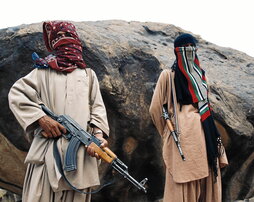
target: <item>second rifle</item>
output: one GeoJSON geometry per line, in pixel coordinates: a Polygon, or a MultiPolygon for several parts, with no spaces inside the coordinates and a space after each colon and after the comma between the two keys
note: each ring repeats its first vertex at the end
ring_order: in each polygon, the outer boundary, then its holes
{"type": "Polygon", "coordinates": [[[170,132],[170,133],[172,136],[176,145],[180,155],[183,161],[185,161],[186,160],[181,147],[179,137],[178,139],[178,135],[174,128],[168,113],[165,107],[163,105],[162,111],[163,109],[163,113],[162,115],[166,122],[168,128],[170,132]]]}

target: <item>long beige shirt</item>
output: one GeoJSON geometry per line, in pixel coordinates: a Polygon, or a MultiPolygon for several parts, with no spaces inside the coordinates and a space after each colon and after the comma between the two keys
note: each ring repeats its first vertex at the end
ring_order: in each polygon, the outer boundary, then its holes
{"type": "MultiPolygon", "coordinates": [[[[9,105],[16,118],[27,134],[30,139],[33,139],[30,149],[26,158],[26,163],[42,164],[46,164],[47,172],[51,186],[54,191],[65,190],[70,189],[63,181],[55,163],[53,155],[53,140],[44,138],[40,134],[41,130],[37,123],[38,119],[45,115],[39,104],[43,103],[56,114],[60,115],[63,114],[69,115],[86,130],[88,123],[93,124],[104,131],[105,134],[109,135],[109,130],[105,108],[100,91],[98,81],[95,73],[91,70],[91,78],[87,75],[87,70],[81,69],[77,69],[70,73],[66,74],[49,69],[35,69],[26,76],[18,80],[12,87],[9,93],[9,105]],[[91,87],[89,89],[89,83],[91,83],[91,87]]],[[[77,171],[72,171],[65,174],[72,184],[78,188],[82,189],[99,184],[98,167],[98,163],[96,159],[86,154],[85,148],[81,146],[78,151],[77,158],[77,171]]],[[[62,156],[62,161],[69,142],[62,137],[57,142],[58,148],[62,156]]]]}
{"type": "MultiPolygon", "coordinates": [[[[159,133],[163,139],[163,147],[162,151],[165,164],[172,176],[174,181],[178,183],[183,183],[196,180],[201,179],[208,176],[209,172],[206,149],[206,145],[205,140],[204,133],[201,122],[200,115],[197,109],[192,105],[183,105],[181,111],[179,103],[177,106],[177,111],[179,124],[180,134],[180,140],[182,149],[186,159],[186,161],[183,161],[180,156],[177,148],[172,137],[169,135],[170,133],[162,116],[162,106],[167,103],[169,114],[173,114],[173,108],[171,94],[170,74],[170,70],[167,69],[162,71],[158,80],[151,103],[150,108],[150,113],[153,121],[159,133]]],[[[226,163],[227,161],[225,154],[223,162],[226,163]]]]}

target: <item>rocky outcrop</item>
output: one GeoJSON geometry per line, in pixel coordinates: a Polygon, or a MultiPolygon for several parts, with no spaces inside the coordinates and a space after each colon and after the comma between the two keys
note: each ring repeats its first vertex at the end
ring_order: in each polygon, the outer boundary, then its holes
{"type": "Polygon", "coordinates": [[[0,201],[3,202],[21,202],[21,196],[16,194],[10,193],[12,192],[7,192],[6,190],[0,189],[0,201]]]}
{"type": "MultiPolygon", "coordinates": [[[[174,60],[173,41],[180,33],[186,31],[172,25],[153,23],[148,23],[117,21],[100,21],[96,22],[85,22],[75,23],[84,47],[84,58],[88,66],[94,69],[98,76],[104,101],[107,108],[111,131],[109,141],[111,149],[118,155],[120,159],[128,165],[130,174],[139,180],[148,177],[149,181],[147,185],[148,191],[146,195],[135,189],[126,180],[119,180],[116,184],[93,196],[93,201],[140,201],[155,201],[161,199],[163,195],[164,173],[164,167],[161,155],[161,140],[152,123],[148,111],[152,93],[152,89],[156,82],[160,71],[171,66],[174,60]]],[[[253,107],[254,89],[254,58],[235,50],[228,48],[223,48],[204,40],[199,36],[195,36],[199,39],[198,52],[202,67],[206,70],[209,78],[211,97],[210,97],[218,127],[221,131],[228,156],[230,165],[222,170],[223,180],[223,195],[224,201],[231,201],[239,199],[250,198],[254,196],[254,151],[253,127],[254,119],[253,107]]],[[[0,130],[2,139],[7,138],[13,146],[0,153],[0,157],[17,155],[18,156],[12,164],[18,165],[20,175],[23,176],[25,168],[20,160],[24,158],[24,153],[29,149],[29,144],[22,131],[9,109],[7,101],[7,95],[11,86],[17,79],[31,71],[32,67],[31,53],[35,51],[42,57],[48,55],[42,39],[41,24],[33,24],[0,30],[0,98],[0,130]],[[19,149],[14,151],[13,147],[19,149]]],[[[12,168],[1,162],[0,179],[20,187],[22,179],[15,179],[12,168]]],[[[111,171],[108,165],[102,163],[101,172],[102,177],[111,177],[111,171]]],[[[0,183],[0,187],[11,190],[16,193],[21,193],[14,187],[8,187],[8,184],[0,183]]]]}
{"type": "Polygon", "coordinates": [[[9,142],[7,138],[3,136],[4,135],[0,133],[0,157],[1,161],[0,174],[0,187],[4,188],[7,190],[9,190],[18,194],[22,194],[22,188],[24,177],[26,166],[25,168],[24,161],[26,153],[25,152],[18,149],[12,144],[9,142]]]}

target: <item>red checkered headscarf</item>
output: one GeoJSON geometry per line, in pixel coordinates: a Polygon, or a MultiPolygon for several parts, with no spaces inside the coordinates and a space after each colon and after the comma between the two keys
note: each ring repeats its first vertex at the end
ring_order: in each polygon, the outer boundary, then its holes
{"type": "Polygon", "coordinates": [[[50,67],[55,70],[69,73],[78,68],[84,69],[86,66],[82,56],[82,46],[75,27],[72,23],[60,21],[50,21],[43,23],[43,37],[47,48],[49,52],[54,52],[54,55],[48,55],[45,59],[50,67]]]}

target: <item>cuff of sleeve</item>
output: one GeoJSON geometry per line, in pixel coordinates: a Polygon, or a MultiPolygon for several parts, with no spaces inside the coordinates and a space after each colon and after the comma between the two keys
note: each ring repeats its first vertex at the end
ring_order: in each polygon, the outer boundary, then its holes
{"type": "Polygon", "coordinates": [[[24,128],[27,133],[30,133],[32,129],[33,131],[35,128],[35,122],[41,118],[42,117],[46,115],[42,110],[36,114],[38,115],[32,117],[29,122],[28,122],[24,128]]]}
{"type": "Polygon", "coordinates": [[[91,126],[92,124],[99,128],[108,136],[109,136],[109,128],[105,126],[99,122],[95,120],[91,120],[90,122],[91,126]]]}

